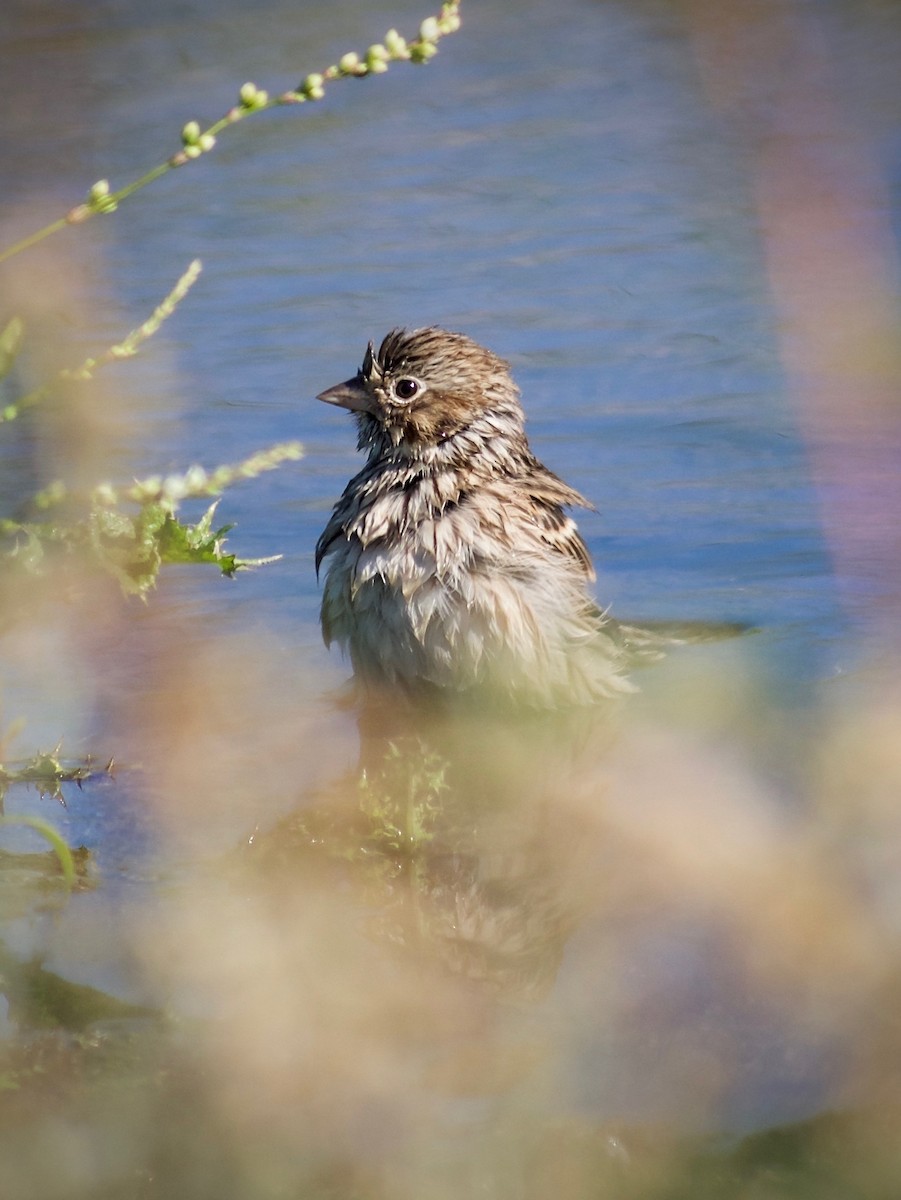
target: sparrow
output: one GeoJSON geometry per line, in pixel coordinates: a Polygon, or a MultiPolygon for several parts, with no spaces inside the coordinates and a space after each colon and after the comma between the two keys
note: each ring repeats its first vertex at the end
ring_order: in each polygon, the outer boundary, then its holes
{"type": "Polygon", "coordinates": [[[657,655],[661,639],[654,631],[621,625],[596,604],[589,587],[595,578],[591,555],[568,509],[593,506],[536,458],[528,443],[520,395],[508,363],[464,334],[432,327],[391,330],[376,351],[371,341],[357,375],[320,393],[318,399],[351,411],[366,464],[348,483],[315,547],[316,571],[328,559],[321,609],[321,625],[326,646],[336,641],[350,657],[356,680],[369,695],[391,690],[411,697],[481,697],[536,709],[592,705],[635,689],[625,672],[635,651],[657,655]]]}

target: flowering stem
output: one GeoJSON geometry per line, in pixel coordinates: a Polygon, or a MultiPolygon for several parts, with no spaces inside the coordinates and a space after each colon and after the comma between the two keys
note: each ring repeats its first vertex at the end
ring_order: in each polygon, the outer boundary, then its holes
{"type": "Polygon", "coordinates": [[[36,389],[0,410],[0,423],[17,419],[22,412],[44,400],[53,390],[60,380],[72,380],[85,381],[91,379],[99,368],[111,362],[137,354],[139,347],[158,330],[163,321],[170,316],[199,276],[201,269],[200,260],[194,260],[180,278],[172,290],[157,307],[147,320],[118,343],[108,348],[97,357],[88,358],[77,367],[63,369],[52,383],[36,389]]]}
{"type": "Polygon", "coordinates": [[[459,7],[461,0],[445,0],[438,15],[427,18],[421,23],[418,36],[409,42],[392,29],[386,35],[383,43],[373,44],[363,55],[348,51],[339,61],[321,72],[307,75],[296,88],[273,97],[249,81],[240,88],[237,104],[204,131],[196,121],[187,122],[181,133],[182,147],[165,161],[116,191],[111,191],[107,180],[100,180],[91,187],[85,200],[62,217],[0,252],[0,263],[29,248],[69,225],[81,224],[96,215],[115,211],[122,201],[174,169],[185,165],[213,148],[220,132],[251,114],[286,105],[295,105],[322,99],[327,84],[338,79],[384,73],[392,62],[401,61],[424,64],[435,55],[440,38],[460,27],[459,7]]]}

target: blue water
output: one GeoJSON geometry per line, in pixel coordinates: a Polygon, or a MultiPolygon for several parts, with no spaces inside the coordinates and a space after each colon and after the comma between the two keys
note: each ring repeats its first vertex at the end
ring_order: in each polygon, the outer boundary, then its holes
{"type": "MultiPolygon", "coordinates": [[[[706,104],[676,17],[643,6],[571,5],[568,12],[533,3],[512,20],[502,6],[480,6],[428,70],[394,70],[381,79],[337,85],[323,106],[258,118],[224,136],[215,155],[161,182],[106,220],[62,236],[88,276],[86,342],[144,317],[193,256],[206,267],[193,296],[126,377],[144,436],[123,448],[122,474],[229,460],[275,440],[300,437],[308,448],[306,463],[235,493],[222,509],[239,524],[234,543],[249,554],[286,553],[289,562],[270,571],[272,590],[304,598],[294,616],[315,623],[317,590],[308,559],[325,510],[354,466],[348,422],[311,401],[317,390],[355,370],[366,342],[396,324],[438,323],[465,330],[512,360],[539,453],[598,506],[582,523],[602,571],[603,602],[648,615],[744,618],[772,627],[807,615],[811,653],[837,619],[810,487],[780,366],[742,146],[706,104]]],[[[301,26],[271,4],[244,45],[246,17],[221,5],[211,25],[157,15],[148,30],[122,4],[109,20],[75,9],[73,19],[86,25],[81,52],[65,58],[69,71],[97,81],[86,97],[89,162],[74,161],[67,204],[99,173],[123,181],[173,147],[184,114],[213,119],[230,101],[233,80],[244,75],[278,87],[334,53],[335,39],[373,36],[374,14],[338,5],[333,25],[315,8],[301,26]],[[185,68],[161,73],[159,63],[181,53],[185,68]]],[[[38,62],[59,54],[52,40],[36,38],[38,62]]],[[[236,603],[209,587],[209,604],[236,603]]],[[[382,18],[401,22],[411,3],[382,18]]]]}

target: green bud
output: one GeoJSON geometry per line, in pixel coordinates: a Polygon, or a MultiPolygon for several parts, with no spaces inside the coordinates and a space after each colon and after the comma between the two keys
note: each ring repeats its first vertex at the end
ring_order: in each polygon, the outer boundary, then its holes
{"type": "Polygon", "coordinates": [[[388,69],[387,64],[390,56],[385,46],[380,44],[374,44],[368,48],[365,60],[365,64],[368,71],[372,73],[383,73],[388,69]]]}
{"type": "Polygon", "coordinates": [[[184,485],[187,492],[193,492],[202,490],[206,487],[208,480],[208,476],[206,471],[202,466],[194,465],[189,468],[184,477],[184,485]]]}
{"type": "Polygon", "coordinates": [[[389,54],[393,58],[402,58],[407,56],[407,45],[406,40],[394,29],[390,29],[385,37],[385,46],[389,54]]]}
{"type": "Polygon", "coordinates": [[[99,504],[113,506],[117,504],[117,495],[112,485],[108,483],[99,485],[94,489],[93,496],[94,501],[99,504]]]}
{"type": "Polygon", "coordinates": [[[185,146],[183,152],[186,157],[192,159],[199,157],[203,152],[200,146],[196,144],[190,144],[185,146]]]}
{"type": "Polygon", "coordinates": [[[461,27],[461,18],[456,10],[450,9],[442,15],[438,22],[440,31],[444,34],[456,32],[461,27]]]}
{"type": "Polygon", "coordinates": [[[136,481],[133,492],[136,499],[152,499],[159,495],[162,484],[162,477],[158,475],[147,478],[144,480],[136,481]]]}
{"type": "Polygon", "coordinates": [[[161,491],[166,500],[177,502],[184,498],[187,492],[184,478],[176,475],[171,475],[163,480],[161,491]]]}
{"type": "Polygon", "coordinates": [[[344,74],[350,74],[355,73],[360,64],[359,55],[354,52],[348,52],[342,56],[338,64],[339,70],[344,74]]]}
{"type": "Polygon", "coordinates": [[[324,94],[323,84],[324,80],[322,75],[317,73],[313,73],[308,75],[303,81],[298,91],[309,99],[316,100],[321,99],[324,94]]]}
{"type": "Polygon", "coordinates": [[[243,84],[239,91],[239,95],[240,107],[247,111],[253,111],[262,108],[268,103],[269,97],[266,91],[258,88],[253,82],[243,84]]]}
{"type": "Polygon", "coordinates": [[[437,52],[437,46],[431,42],[418,42],[410,46],[410,58],[415,63],[424,63],[433,57],[437,52]]]}
{"type": "Polygon", "coordinates": [[[204,133],[199,137],[197,144],[200,150],[205,152],[210,150],[214,147],[216,140],[214,135],[208,133],[204,133]]]}
{"type": "Polygon", "coordinates": [[[196,144],[200,135],[200,127],[197,121],[190,121],[184,127],[182,131],[182,138],[183,144],[187,147],[196,144]]]}
{"type": "Polygon", "coordinates": [[[427,42],[432,42],[437,41],[440,35],[438,21],[433,17],[428,17],[422,21],[420,28],[420,39],[427,42]]]}
{"type": "Polygon", "coordinates": [[[110,188],[108,180],[99,180],[91,188],[88,194],[86,209],[90,212],[105,213],[115,211],[117,203],[110,195],[110,188]]]}

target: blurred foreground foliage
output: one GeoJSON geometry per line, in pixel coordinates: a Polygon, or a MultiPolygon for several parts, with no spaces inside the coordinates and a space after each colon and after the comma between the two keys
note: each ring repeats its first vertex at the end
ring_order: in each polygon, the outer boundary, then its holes
{"type": "Polygon", "coordinates": [[[901,1175],[901,1151],[891,1141],[901,1113],[876,1110],[850,1116],[834,1114],[725,1142],[717,1137],[681,1138],[669,1130],[589,1123],[573,1118],[547,1123],[526,1118],[477,1130],[447,1125],[429,1146],[423,1163],[387,1156],[385,1144],[373,1148],[368,1163],[340,1144],[321,1145],[310,1130],[299,1129],[292,1156],[273,1151],[274,1137],[263,1128],[247,1128],[239,1139],[204,1087],[204,1061],[193,1045],[191,1023],[174,1024],[157,1015],[120,1008],[86,1026],[83,1015],[113,1006],[45,972],[42,984],[70,1027],[0,1048],[0,1146],[3,1150],[0,1178],[7,1200],[38,1196],[112,1200],[182,1197],[196,1200],[371,1200],[484,1196],[494,1200],[758,1200],[891,1200],[891,1181],[901,1175]],[[71,1146],[59,1141],[76,1111],[81,1129],[92,1131],[81,1170],[91,1184],[56,1174],[70,1159],[71,1146]],[[13,1161],[29,1167],[31,1178],[26,1186],[8,1169],[13,1161]],[[57,984],[72,994],[57,997],[57,984]]]}
{"type": "MultiPolygon", "coordinates": [[[[332,787],[213,865],[215,928],[204,913],[194,932],[214,940],[192,964],[209,1010],[199,1017],[176,1006],[136,1004],[66,978],[38,957],[23,960],[0,940],[0,981],[18,1036],[0,1044],[0,1194],[7,1200],[155,1200],[177,1196],[230,1200],[369,1200],[486,1196],[491,1200],[877,1200],[889,1200],[901,1175],[900,1112],[892,1099],[747,1134],[687,1133],[670,1124],[608,1120],[561,1106],[515,1019],[538,979],[542,994],[553,985],[573,923],[560,920],[561,888],[536,886],[542,861],[555,874],[582,872],[573,844],[592,837],[566,809],[558,829],[529,829],[519,846],[496,834],[497,813],[479,811],[448,782],[447,767],[426,744],[389,745],[382,761],[332,787]]],[[[49,862],[34,860],[28,870],[51,891],[56,873],[49,862]]],[[[191,938],[174,945],[164,934],[165,954],[190,957],[191,938]]],[[[198,920],[190,896],[176,919],[189,925],[198,920]]],[[[511,827],[537,817],[511,804],[511,827]]]]}
{"type": "Polygon", "coordinates": [[[179,516],[179,505],[186,499],[218,495],[237,480],[249,479],[303,455],[298,442],[275,445],[234,465],[223,465],[209,472],[195,465],[182,475],[147,478],[124,488],[102,483],[86,496],[69,497],[63,485],[54,485],[34,499],[33,508],[41,512],[41,520],[23,516],[0,521],[0,531],[6,538],[5,558],[9,566],[37,575],[72,556],[81,564],[87,562],[115,578],[124,593],[146,599],[148,591],[156,585],[161,568],[168,563],[215,564],[226,577],[237,571],[277,561],[280,556],[245,560],[224,550],[224,540],[232,525],[214,526],[218,500],[213,502],[196,522],[184,523],[179,516]]]}
{"type": "MultiPolygon", "coordinates": [[[[2,572],[4,611],[0,612],[0,629],[15,625],[44,590],[64,598],[69,591],[81,591],[92,575],[112,576],[123,594],[146,601],[164,567],[171,564],[213,565],[229,578],[239,571],[272,563],[280,557],[245,559],[225,549],[225,538],[233,526],[214,522],[220,496],[231,486],[303,457],[300,443],[291,441],[261,450],[234,464],[223,464],[211,470],[195,465],[182,474],[148,477],[123,485],[104,480],[86,492],[74,492],[61,480],[53,481],[36,494],[22,501],[13,515],[0,515],[0,568],[2,572]],[[196,521],[185,521],[179,513],[182,503],[199,499],[212,500],[196,521]]],[[[0,426],[14,421],[54,394],[55,388],[70,380],[89,381],[103,365],[135,355],[141,346],[175,310],[201,272],[195,260],[149,319],[118,343],[75,368],[64,370],[52,381],[5,405],[0,412],[0,426]]],[[[37,752],[25,761],[11,761],[7,755],[8,735],[0,746],[0,811],[8,787],[22,782],[62,801],[62,783],[81,783],[105,771],[89,758],[64,764],[57,750],[37,752]]],[[[24,339],[23,322],[14,317],[0,334],[0,381],[13,370],[24,339]]]]}
{"type": "MultiPolygon", "coordinates": [[[[14,515],[0,517],[0,549],[6,574],[16,571],[38,577],[51,568],[74,561],[112,575],[126,594],[144,597],[157,581],[161,567],[170,563],[214,564],[228,577],[241,569],[262,565],[276,559],[243,559],[224,550],[224,538],[232,526],[213,524],[219,496],[230,486],[302,457],[300,443],[289,441],[256,453],[237,464],[220,466],[210,471],[195,465],[182,475],[154,476],[123,486],[101,481],[85,495],[72,495],[62,481],[54,481],[22,503],[14,515]],[[185,523],[179,517],[180,504],[187,499],[216,498],[197,522],[185,523]]],[[[60,374],[57,379],[6,405],[0,416],[8,424],[54,393],[54,385],[72,379],[89,381],[104,364],[135,355],[140,347],[174,311],[201,272],[195,260],[149,319],[104,353],[60,374]]],[[[22,323],[15,317],[0,335],[0,379],[12,369],[23,339],[22,323]]]]}

